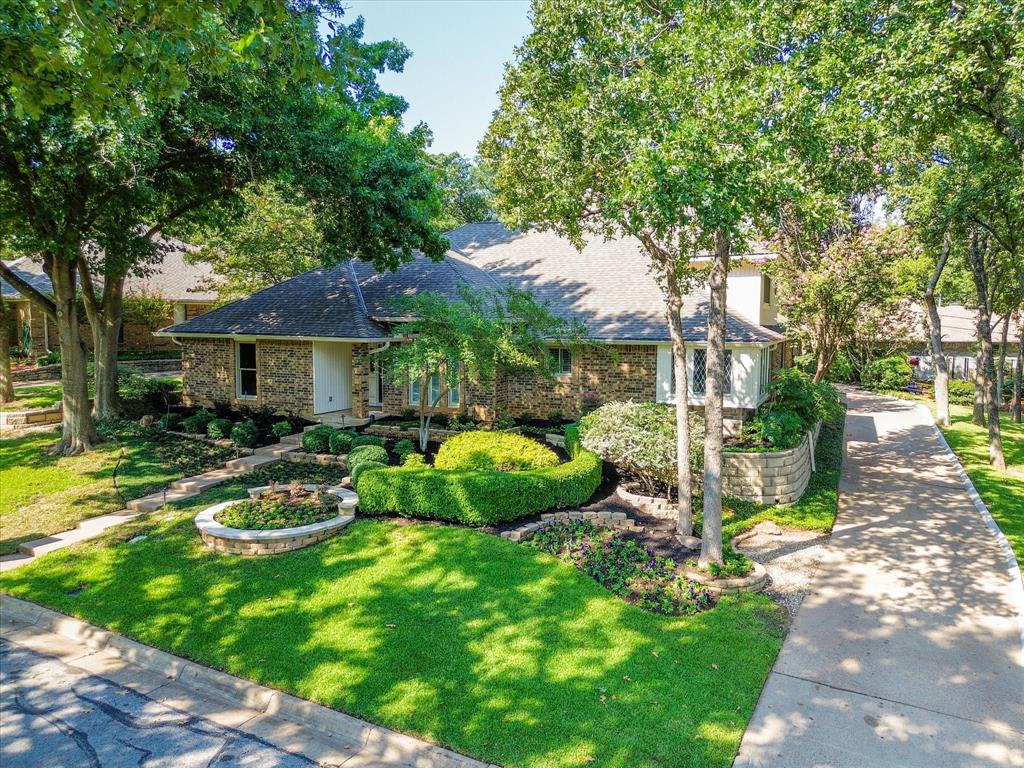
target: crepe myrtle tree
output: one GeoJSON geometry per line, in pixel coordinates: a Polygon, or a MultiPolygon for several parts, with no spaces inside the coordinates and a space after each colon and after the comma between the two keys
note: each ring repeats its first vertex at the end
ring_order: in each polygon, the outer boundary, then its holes
{"type": "Polygon", "coordinates": [[[130,274],[145,275],[161,257],[161,233],[188,224],[212,226],[238,210],[238,193],[248,185],[282,177],[298,185],[309,200],[331,247],[324,252],[325,261],[352,255],[391,268],[417,250],[439,258],[447,246],[430,222],[440,204],[424,162],[425,130],[401,131],[400,114],[406,104],[376,87],[376,72],[400,68],[409,52],[396,41],[363,44],[361,19],[348,26],[335,22],[341,7],[307,1],[284,4],[245,2],[178,4],[171,9],[141,0],[114,4],[78,4],[66,14],[45,3],[4,4],[0,13],[0,26],[13,31],[0,41],[0,236],[12,250],[37,256],[53,285],[53,297],[38,295],[3,268],[2,275],[40,306],[58,328],[62,360],[63,428],[57,451],[66,455],[89,450],[96,437],[88,404],[85,346],[76,306],[81,300],[91,327],[96,376],[96,416],[117,414],[116,342],[122,320],[124,283],[130,274]]]}
{"type": "Polygon", "coordinates": [[[404,387],[417,380],[419,388],[419,448],[426,452],[431,418],[450,390],[457,389],[464,381],[479,384],[492,382],[499,371],[529,373],[542,378],[553,378],[554,366],[550,350],[552,344],[575,348],[598,345],[589,339],[582,325],[556,316],[527,291],[509,287],[479,293],[463,286],[455,299],[429,290],[395,303],[397,311],[409,319],[396,328],[401,340],[377,350],[370,355],[385,371],[389,371],[396,386],[404,387]],[[431,379],[439,382],[436,393],[431,392],[431,379]]]}
{"type": "Polygon", "coordinates": [[[506,71],[500,103],[481,151],[496,173],[495,210],[510,225],[553,230],[582,248],[589,238],[631,236],[637,239],[664,294],[676,382],[677,466],[679,497],[677,532],[689,536],[693,526],[689,449],[686,355],[681,313],[685,295],[703,278],[708,280],[711,296],[708,335],[702,564],[722,561],[721,514],[721,474],[726,275],[733,254],[740,252],[754,228],[767,228],[774,220],[779,196],[803,194],[792,178],[801,168],[786,156],[789,126],[805,122],[788,120],[786,63],[794,60],[784,3],[596,0],[587,3],[535,0],[532,9],[534,27],[506,71]],[[694,256],[712,253],[707,273],[694,267],[694,256]]]}

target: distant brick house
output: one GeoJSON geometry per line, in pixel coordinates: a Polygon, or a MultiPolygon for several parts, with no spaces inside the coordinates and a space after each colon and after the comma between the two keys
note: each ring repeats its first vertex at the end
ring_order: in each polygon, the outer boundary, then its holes
{"type": "MultiPolygon", "coordinates": [[[[122,325],[119,351],[154,351],[178,349],[172,338],[154,335],[153,331],[168,324],[190,320],[213,308],[218,296],[209,286],[212,271],[207,263],[190,264],[184,257],[194,247],[166,236],[162,242],[166,246],[162,260],[145,276],[130,276],[125,282],[125,299],[143,292],[161,297],[170,305],[168,315],[153,327],[128,320],[122,325]]],[[[7,282],[0,280],[0,289],[11,316],[8,332],[13,349],[21,349],[27,337],[30,355],[38,356],[59,348],[57,329],[39,309],[7,282]]],[[[43,294],[52,295],[52,288],[40,262],[26,256],[6,265],[43,294]]]]}
{"type": "MultiPolygon", "coordinates": [[[[533,376],[503,375],[485,385],[468,383],[442,396],[442,410],[467,412],[486,421],[500,414],[546,416],[555,410],[565,417],[577,417],[585,403],[627,399],[674,401],[670,346],[662,294],[648,270],[646,258],[635,239],[593,240],[580,252],[567,241],[550,233],[510,231],[496,221],[466,225],[447,234],[452,247],[440,263],[420,256],[392,273],[377,273],[369,264],[354,261],[331,268],[317,269],[160,332],[183,345],[184,399],[193,404],[225,403],[269,408],[329,421],[366,418],[370,413],[395,413],[418,404],[423,395],[416,380],[399,385],[373,365],[373,349],[401,341],[402,317],[395,317],[394,298],[429,289],[454,296],[463,284],[483,291],[507,282],[528,290],[558,314],[584,322],[591,336],[616,349],[616,356],[590,348],[579,352],[552,347],[560,372],[553,382],[533,376]]],[[[760,250],[735,260],[729,278],[728,295],[726,408],[736,415],[752,412],[764,400],[773,371],[790,363],[790,346],[772,325],[778,321],[774,289],[761,267],[774,256],[760,250]]],[[[703,403],[708,295],[700,292],[690,295],[682,314],[689,350],[691,401],[699,408],[703,403]]],[[[434,400],[442,383],[436,380],[430,383],[434,400]]]]}

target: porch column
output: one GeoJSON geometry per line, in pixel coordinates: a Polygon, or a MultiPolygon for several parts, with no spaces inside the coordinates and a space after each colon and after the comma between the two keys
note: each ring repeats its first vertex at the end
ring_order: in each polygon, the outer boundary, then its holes
{"type": "Polygon", "coordinates": [[[369,346],[364,343],[354,343],[351,348],[352,366],[352,401],[351,408],[353,417],[360,419],[366,418],[369,414],[369,387],[370,361],[368,356],[369,346]]]}

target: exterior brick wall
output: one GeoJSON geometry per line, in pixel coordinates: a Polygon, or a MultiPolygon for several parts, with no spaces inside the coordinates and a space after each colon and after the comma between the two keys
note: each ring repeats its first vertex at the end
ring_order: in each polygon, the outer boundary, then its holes
{"type": "Polygon", "coordinates": [[[234,371],[234,347],[232,339],[190,339],[182,341],[183,402],[187,405],[197,405],[210,406],[217,402],[229,402],[233,400],[235,380],[234,371]]]}
{"type": "Polygon", "coordinates": [[[307,341],[259,340],[257,344],[257,401],[242,401],[240,403],[270,408],[276,412],[291,413],[306,416],[313,415],[313,358],[312,343],[307,341]]]}
{"type": "Polygon", "coordinates": [[[359,419],[366,418],[369,413],[369,382],[370,372],[369,345],[364,344],[352,344],[351,348],[352,376],[351,410],[354,417],[359,419]]]}

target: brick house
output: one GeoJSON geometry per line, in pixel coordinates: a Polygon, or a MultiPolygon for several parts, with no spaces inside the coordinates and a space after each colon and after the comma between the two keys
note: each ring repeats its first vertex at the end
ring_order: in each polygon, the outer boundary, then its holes
{"type": "MultiPolygon", "coordinates": [[[[592,336],[616,351],[615,356],[599,349],[571,350],[552,347],[561,371],[554,381],[507,373],[486,384],[465,383],[442,398],[441,410],[464,411],[487,421],[499,414],[577,417],[585,403],[627,399],[672,402],[674,397],[669,339],[662,293],[647,268],[647,260],[635,239],[591,240],[581,252],[566,240],[551,233],[510,231],[496,221],[470,224],[446,234],[452,246],[441,263],[420,256],[391,273],[379,273],[364,262],[353,261],[331,268],[317,269],[160,332],[183,345],[184,396],[187,403],[248,405],[335,422],[365,419],[372,413],[395,414],[420,402],[419,382],[396,382],[373,364],[373,349],[401,341],[401,317],[395,317],[394,297],[430,289],[454,297],[463,284],[483,291],[507,282],[529,290],[555,313],[584,322],[592,336]]],[[[735,417],[751,413],[765,398],[772,371],[790,363],[790,346],[773,326],[778,320],[774,290],[762,267],[774,255],[762,249],[736,259],[728,279],[727,386],[724,405],[735,417]]],[[[705,291],[690,295],[683,310],[693,405],[702,407],[708,297],[705,291]]]]}
{"type": "MultiPolygon", "coordinates": [[[[177,346],[171,338],[154,335],[154,331],[170,323],[177,323],[192,319],[212,309],[218,296],[209,286],[212,271],[207,263],[190,264],[184,256],[195,247],[169,237],[162,237],[163,257],[146,275],[131,275],[125,282],[125,298],[144,293],[162,297],[170,306],[167,316],[154,327],[126,319],[121,330],[119,351],[145,351],[176,350],[177,346]]],[[[8,331],[12,349],[22,348],[27,332],[31,356],[38,356],[59,348],[57,329],[39,309],[7,282],[0,280],[0,289],[11,316],[8,331]]],[[[52,295],[52,288],[40,262],[26,256],[9,263],[8,267],[42,293],[52,295]]]]}

